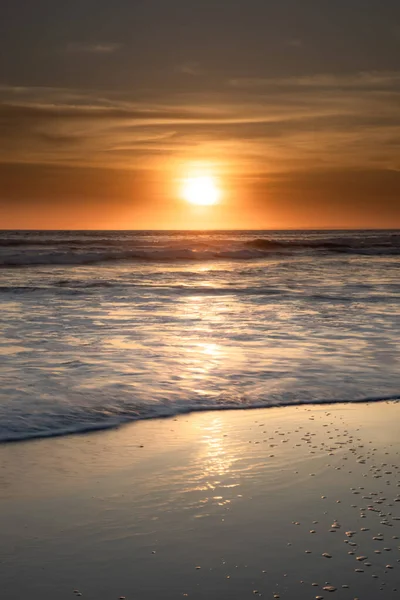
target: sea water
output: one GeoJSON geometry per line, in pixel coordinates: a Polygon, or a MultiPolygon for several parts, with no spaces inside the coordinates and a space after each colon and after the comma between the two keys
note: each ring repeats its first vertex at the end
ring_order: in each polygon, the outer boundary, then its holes
{"type": "Polygon", "coordinates": [[[264,407],[290,404],[374,400],[400,397],[400,232],[392,231],[175,231],[2,231],[0,241],[0,442],[114,427],[133,420],[201,410],[264,407]]]}

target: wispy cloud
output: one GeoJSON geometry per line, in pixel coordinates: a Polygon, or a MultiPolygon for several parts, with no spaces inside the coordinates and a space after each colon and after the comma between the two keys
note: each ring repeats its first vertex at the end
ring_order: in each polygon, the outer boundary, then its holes
{"type": "Polygon", "coordinates": [[[200,63],[192,62],[187,62],[182,64],[178,65],[175,66],[175,72],[180,73],[184,75],[195,76],[200,74],[201,72],[201,68],[199,64],[200,63]]]}
{"type": "Polygon", "coordinates": [[[158,95],[152,91],[151,100],[128,93],[56,88],[36,88],[0,87],[0,160],[65,164],[107,165],[119,168],[142,165],[160,158],[175,160],[202,155],[227,161],[235,168],[240,165],[242,170],[269,173],[303,169],[310,170],[346,167],[400,169],[400,72],[370,72],[344,76],[325,74],[303,77],[268,79],[238,79],[220,85],[214,92],[175,92],[168,95],[162,89],[158,95]]]}
{"type": "Polygon", "coordinates": [[[104,43],[106,42],[97,43],[73,42],[69,42],[66,47],[66,51],[69,53],[78,53],[101,54],[111,54],[116,52],[123,46],[118,43],[104,43]]]}
{"type": "Polygon", "coordinates": [[[323,74],[281,78],[238,78],[229,80],[228,84],[233,87],[240,88],[270,88],[283,87],[312,88],[320,88],[341,89],[345,88],[354,89],[361,89],[365,88],[374,89],[379,89],[383,87],[391,87],[400,85],[400,72],[396,71],[382,72],[371,71],[347,75],[323,74]]]}
{"type": "Polygon", "coordinates": [[[303,47],[304,44],[302,40],[298,38],[293,38],[288,40],[287,39],[286,45],[293,48],[299,48],[303,47]]]}

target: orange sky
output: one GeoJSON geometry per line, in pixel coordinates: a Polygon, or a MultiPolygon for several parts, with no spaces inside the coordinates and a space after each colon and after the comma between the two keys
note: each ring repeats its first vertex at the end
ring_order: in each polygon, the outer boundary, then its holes
{"type": "Polygon", "coordinates": [[[296,0],[269,3],[259,0],[189,3],[183,0],[149,0],[145,3],[98,0],[94,13],[91,0],[54,1],[51,13],[45,0],[39,0],[34,7],[11,5],[6,25],[0,21],[0,228],[134,228],[400,228],[400,73],[397,60],[399,49],[398,29],[391,27],[400,17],[399,2],[371,0],[368,12],[345,0],[327,3],[311,0],[305,8],[296,0]],[[222,198],[218,205],[198,209],[182,199],[182,179],[193,176],[198,166],[218,180],[222,198]]]}
{"type": "Polygon", "coordinates": [[[0,188],[7,200],[0,203],[0,222],[2,228],[43,229],[146,229],[269,228],[392,228],[400,226],[400,172],[386,172],[379,170],[321,170],[317,172],[301,171],[279,174],[239,175],[232,173],[217,177],[222,191],[220,201],[214,206],[193,206],[182,198],[180,179],[168,171],[78,167],[47,165],[33,165],[13,164],[0,166],[0,188]]]}

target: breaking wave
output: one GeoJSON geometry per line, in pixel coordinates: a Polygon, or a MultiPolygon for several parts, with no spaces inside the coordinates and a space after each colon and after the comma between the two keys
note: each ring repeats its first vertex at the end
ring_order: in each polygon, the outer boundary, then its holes
{"type": "Polygon", "coordinates": [[[12,267],[58,265],[87,265],[121,261],[130,261],[135,262],[140,261],[163,262],[190,261],[196,261],[222,259],[244,260],[262,258],[266,256],[265,252],[254,250],[237,250],[215,251],[211,250],[207,251],[195,250],[188,248],[180,249],[146,250],[138,250],[132,251],[126,250],[111,252],[56,252],[40,253],[31,251],[20,254],[0,257],[0,267],[12,267]]]}
{"type": "Polygon", "coordinates": [[[297,253],[332,254],[374,256],[400,256],[400,234],[389,234],[378,237],[358,236],[351,238],[346,237],[334,239],[327,238],[313,239],[271,239],[267,238],[241,239],[200,239],[193,236],[178,239],[171,237],[161,242],[154,242],[144,239],[119,238],[107,239],[100,238],[64,239],[14,239],[0,238],[0,266],[6,268],[32,266],[56,265],[61,266],[87,265],[121,261],[134,262],[146,261],[158,262],[233,260],[241,261],[263,259],[277,255],[297,253]]]}
{"type": "Polygon", "coordinates": [[[215,398],[201,403],[195,402],[189,403],[181,401],[143,404],[117,402],[95,407],[74,405],[65,406],[63,411],[43,410],[24,413],[13,410],[11,414],[1,414],[0,437],[0,444],[43,438],[86,433],[116,428],[135,421],[171,417],[181,414],[196,412],[287,407],[292,406],[349,403],[362,403],[392,401],[400,401],[400,394],[378,397],[364,397],[348,400],[338,398],[309,400],[305,399],[256,399],[252,401],[247,398],[215,398]]]}

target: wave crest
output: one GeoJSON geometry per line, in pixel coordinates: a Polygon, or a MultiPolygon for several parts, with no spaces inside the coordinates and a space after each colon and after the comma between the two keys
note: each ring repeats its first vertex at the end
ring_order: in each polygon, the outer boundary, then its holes
{"type": "Polygon", "coordinates": [[[42,239],[39,245],[35,240],[12,240],[1,239],[0,267],[9,268],[52,265],[64,266],[83,265],[121,261],[136,262],[144,261],[157,262],[234,260],[242,261],[264,259],[277,255],[298,253],[315,254],[335,254],[374,256],[400,256],[400,235],[391,234],[364,238],[359,235],[354,237],[309,239],[300,236],[295,239],[276,239],[261,237],[250,239],[243,239],[239,236],[235,239],[200,239],[194,236],[190,239],[170,237],[165,240],[158,239],[146,240],[121,238],[109,239],[55,239],[49,238],[45,243],[42,239]]]}

